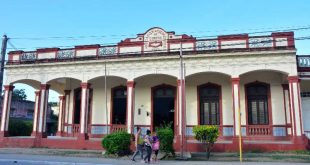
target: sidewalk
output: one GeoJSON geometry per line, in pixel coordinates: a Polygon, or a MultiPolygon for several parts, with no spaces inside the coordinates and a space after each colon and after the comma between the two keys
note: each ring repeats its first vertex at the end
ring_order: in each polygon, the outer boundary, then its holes
{"type": "MultiPolygon", "coordinates": [[[[129,161],[129,156],[114,158],[109,157],[102,155],[102,151],[94,150],[78,150],[58,149],[36,148],[0,148],[0,154],[3,155],[17,154],[20,155],[29,155],[52,156],[70,157],[87,158],[98,158],[103,160],[107,159],[108,160],[118,160],[129,161]]],[[[279,152],[257,153],[243,153],[243,161],[246,162],[287,162],[310,163],[310,151],[291,151],[289,152],[279,152]]],[[[211,153],[210,161],[221,162],[239,162],[239,157],[238,153],[231,153],[228,152],[224,153],[211,153]]],[[[187,161],[201,161],[206,162],[206,153],[191,153],[191,158],[187,161]]],[[[173,159],[168,161],[169,162],[173,161],[174,162],[180,162],[173,159]]]]}

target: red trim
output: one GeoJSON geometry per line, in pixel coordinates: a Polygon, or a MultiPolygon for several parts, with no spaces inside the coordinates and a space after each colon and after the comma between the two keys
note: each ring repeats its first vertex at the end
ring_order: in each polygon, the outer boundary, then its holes
{"type": "Polygon", "coordinates": [[[39,53],[43,53],[52,52],[56,52],[60,50],[60,48],[44,48],[42,49],[37,49],[36,52],[39,53]]]}
{"type": "Polygon", "coordinates": [[[75,50],[83,50],[96,49],[100,48],[100,45],[99,44],[95,44],[93,45],[81,45],[75,46],[75,50]]]}
{"type": "Polygon", "coordinates": [[[274,43],[274,47],[277,47],[276,42],[275,43],[276,38],[287,38],[287,43],[288,43],[287,47],[295,47],[294,38],[294,32],[278,32],[276,33],[272,33],[271,36],[273,37],[274,43]]]}
{"type": "Polygon", "coordinates": [[[134,88],[135,86],[135,82],[133,81],[127,81],[127,87],[130,87],[134,88]]]}
{"type": "MultiPolygon", "coordinates": [[[[151,117],[150,115],[151,119],[151,130],[154,130],[153,118],[154,114],[154,92],[156,89],[163,88],[169,88],[173,90],[174,94],[174,108],[176,108],[177,101],[176,98],[176,87],[172,85],[164,84],[160,84],[162,85],[159,85],[151,87],[151,117]]],[[[176,121],[172,122],[174,123],[174,131],[176,128],[176,121]]],[[[174,120],[175,118],[176,112],[175,114],[174,112],[174,120]]]]}
{"type": "MultiPolygon", "coordinates": [[[[270,127],[271,135],[273,135],[272,125],[273,125],[272,113],[271,96],[270,84],[262,82],[256,81],[254,82],[248,83],[244,85],[245,93],[245,102],[246,124],[247,128],[249,126],[248,119],[248,96],[247,89],[249,86],[256,85],[262,85],[267,87],[267,92],[268,100],[267,105],[268,103],[268,116],[269,120],[268,121],[268,125],[260,125],[259,123],[259,126],[268,126],[270,127]]],[[[248,128],[247,130],[247,135],[248,133],[248,128]]]]}
{"type": "Polygon", "coordinates": [[[81,88],[85,89],[86,87],[86,89],[90,87],[91,84],[89,83],[81,83],[80,87],[81,85],[81,88]]]}
{"type": "Polygon", "coordinates": [[[14,88],[14,86],[10,85],[4,85],[4,89],[10,91],[12,91],[14,88]]]}
{"type": "Polygon", "coordinates": [[[7,53],[10,55],[12,55],[19,54],[19,55],[24,53],[24,51],[20,50],[16,50],[18,51],[11,51],[7,53]]]}
{"type": "MultiPolygon", "coordinates": [[[[201,88],[207,87],[209,86],[218,88],[219,92],[219,108],[220,122],[219,126],[221,127],[223,124],[222,102],[222,89],[221,85],[209,82],[207,82],[207,83],[199,85],[198,87],[197,85],[197,112],[198,124],[196,125],[200,125],[200,101],[201,103],[200,98],[200,94],[201,88]]],[[[222,135],[222,131],[220,129],[220,135],[222,135]]]]}

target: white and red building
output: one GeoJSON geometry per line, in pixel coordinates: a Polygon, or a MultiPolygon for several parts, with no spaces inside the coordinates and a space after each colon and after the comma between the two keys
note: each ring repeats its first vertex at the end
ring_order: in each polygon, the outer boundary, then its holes
{"type": "Polygon", "coordinates": [[[303,122],[302,107],[310,106],[310,102],[304,106],[299,92],[307,91],[307,85],[301,86],[297,63],[297,59],[293,32],[282,32],[264,36],[234,35],[220,36],[216,38],[200,39],[186,35],[177,35],[173,32],[167,32],[160,28],[152,28],[142,34],[138,34],[136,38],[129,38],[111,46],[90,45],[76,46],[71,49],[47,48],[29,52],[17,51],[9,52],[9,61],[6,66],[5,99],[4,114],[9,114],[11,95],[14,83],[25,83],[36,89],[34,128],[31,138],[19,139],[6,136],[9,119],[6,115],[2,118],[1,133],[2,146],[16,146],[21,145],[25,147],[33,146],[59,148],[101,149],[100,139],[106,135],[116,130],[124,130],[134,134],[136,126],[152,130],[164,123],[171,123],[174,130],[176,151],[180,150],[181,136],[185,142],[187,151],[202,151],[202,146],[193,138],[192,128],[196,125],[217,125],[220,130],[220,137],[214,148],[219,151],[229,151],[238,150],[238,135],[242,133],[244,150],[260,149],[265,150],[290,150],[305,149],[308,142],[305,135],[306,127],[310,132],[309,123],[303,122]],[[50,88],[60,93],[59,101],[60,108],[57,138],[50,138],[45,136],[46,128],[46,108],[50,88]],[[182,47],[184,75],[184,80],[180,73],[180,47],[182,47]],[[238,113],[239,109],[241,113],[241,133],[238,128],[238,113]],[[22,140],[28,143],[15,143],[22,140]]]}

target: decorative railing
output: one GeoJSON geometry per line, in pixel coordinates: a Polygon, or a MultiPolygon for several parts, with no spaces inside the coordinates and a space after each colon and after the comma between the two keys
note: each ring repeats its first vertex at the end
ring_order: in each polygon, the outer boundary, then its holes
{"type": "Polygon", "coordinates": [[[73,124],[72,127],[72,133],[74,134],[78,134],[80,131],[80,124],[73,124]]]}
{"type": "Polygon", "coordinates": [[[272,132],[270,126],[254,125],[249,125],[248,128],[248,135],[251,136],[259,135],[260,136],[271,136],[272,134],[272,132]]]}
{"type": "MultiPolygon", "coordinates": [[[[102,58],[117,58],[141,56],[164,55],[170,55],[179,53],[180,44],[182,43],[184,54],[189,54],[193,51],[193,54],[205,53],[240,52],[272,50],[290,50],[295,49],[294,40],[294,34],[291,32],[282,32],[280,33],[273,33],[268,36],[249,36],[246,34],[236,35],[218,36],[217,38],[207,39],[197,39],[190,36],[190,40],[180,39],[182,38],[161,40],[158,49],[149,47],[151,43],[142,40],[142,38],[135,40],[127,40],[114,45],[105,46],[95,45],[82,45],[67,49],[51,48],[38,49],[35,51],[23,52],[25,51],[13,51],[9,52],[9,57],[8,64],[12,64],[44,62],[55,62],[79,60],[94,60],[102,58]]],[[[299,66],[310,66],[310,58],[298,58],[299,66]]]]}
{"type": "Polygon", "coordinates": [[[123,131],[127,131],[127,126],[125,125],[113,124],[111,127],[111,133],[116,132],[123,131]]]}

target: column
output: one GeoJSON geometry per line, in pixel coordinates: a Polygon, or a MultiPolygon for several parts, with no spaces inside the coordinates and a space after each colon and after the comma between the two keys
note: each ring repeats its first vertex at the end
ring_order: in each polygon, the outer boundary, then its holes
{"type": "Polygon", "coordinates": [[[48,84],[41,84],[40,89],[40,98],[39,109],[38,130],[37,136],[40,137],[45,138],[47,136],[46,131],[46,117],[48,101],[49,89],[50,85],[48,84]]]}
{"type": "Polygon", "coordinates": [[[70,132],[69,131],[69,127],[68,123],[69,124],[70,111],[69,107],[70,109],[70,96],[71,90],[67,90],[63,91],[65,92],[65,102],[64,115],[63,120],[64,118],[64,125],[67,127],[64,127],[64,131],[67,136],[70,132]]]}
{"type": "Polygon", "coordinates": [[[40,91],[35,91],[35,100],[34,111],[33,126],[33,130],[31,136],[37,136],[38,131],[38,127],[39,123],[38,125],[40,110],[39,106],[40,104],[40,91]]]}
{"type": "Polygon", "coordinates": [[[135,82],[133,81],[127,81],[127,132],[129,133],[133,133],[134,121],[134,94],[135,82]]]}
{"type": "Polygon", "coordinates": [[[59,110],[58,121],[58,125],[57,136],[63,136],[64,121],[64,117],[65,103],[65,96],[59,96],[59,110]]]}
{"type": "Polygon", "coordinates": [[[302,123],[301,104],[300,88],[300,84],[298,76],[290,76],[288,77],[289,87],[290,105],[291,112],[292,126],[292,135],[295,136],[301,136],[303,133],[302,123]]]}
{"type": "Polygon", "coordinates": [[[89,108],[88,110],[89,98],[89,90],[90,84],[85,82],[83,83],[81,83],[81,111],[80,128],[80,136],[79,134],[78,139],[84,140],[88,139],[88,134],[87,136],[88,130],[88,120],[88,116],[89,108]]]}
{"type": "Polygon", "coordinates": [[[236,78],[231,78],[232,86],[233,105],[234,122],[234,136],[238,136],[240,132],[238,127],[239,123],[239,116],[237,115],[241,115],[237,112],[240,112],[240,87],[239,82],[240,84],[240,78],[238,77],[234,77],[236,78]]]}
{"type": "Polygon", "coordinates": [[[178,110],[177,114],[179,119],[178,121],[179,127],[177,128],[179,128],[178,132],[179,130],[180,148],[181,152],[186,152],[187,150],[186,133],[186,118],[185,95],[185,81],[184,79],[182,80],[177,80],[178,89],[177,87],[178,93],[178,110]]]}
{"type": "Polygon", "coordinates": [[[287,135],[292,135],[292,130],[291,113],[290,103],[289,90],[289,85],[287,84],[282,84],[283,92],[283,97],[284,107],[285,119],[286,131],[287,135]]]}
{"type": "Polygon", "coordinates": [[[8,130],[9,120],[10,112],[11,100],[12,94],[14,87],[15,86],[8,85],[4,85],[4,93],[3,102],[2,113],[1,126],[0,133],[0,137],[7,137],[8,135],[8,130]]]}

